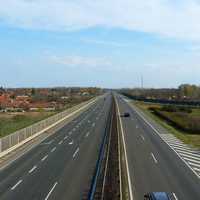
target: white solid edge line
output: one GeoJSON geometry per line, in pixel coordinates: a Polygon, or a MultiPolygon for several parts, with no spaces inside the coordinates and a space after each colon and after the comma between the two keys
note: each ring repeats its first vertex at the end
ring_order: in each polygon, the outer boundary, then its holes
{"type": "Polygon", "coordinates": [[[122,133],[122,137],[125,153],[125,160],[127,168],[128,181],[128,185],[130,193],[129,196],[130,194],[130,200],[134,200],[133,199],[132,185],[130,177],[130,172],[128,162],[127,155],[127,151],[125,143],[124,133],[123,128],[122,122],[120,117],[120,113],[118,103],[116,98],[116,101],[118,113],[120,124],[121,131],[122,133]]]}
{"type": "Polygon", "coordinates": [[[10,189],[13,190],[20,184],[21,184],[22,180],[20,180],[10,189]]]}
{"type": "Polygon", "coordinates": [[[55,188],[58,183],[56,181],[53,186],[47,195],[45,199],[46,200],[48,199],[55,188]]]}
{"type": "Polygon", "coordinates": [[[157,164],[158,162],[153,153],[151,153],[151,155],[155,163],[157,164]]]}
{"type": "MultiPolygon", "coordinates": [[[[121,159],[121,145],[120,140],[121,136],[120,138],[119,128],[119,124],[117,123],[117,127],[118,139],[118,148],[119,162],[119,168],[120,182],[120,200],[123,200],[122,187],[122,174],[121,159]]],[[[118,120],[116,121],[118,122],[118,120]]]]}
{"type": "MultiPolygon", "coordinates": [[[[187,165],[198,178],[200,178],[200,175],[195,172],[197,171],[194,171],[194,169],[180,156],[178,152],[174,149],[166,142],[165,141],[160,135],[160,133],[146,120],[135,108],[135,112],[143,119],[146,124],[150,126],[155,133],[157,133],[157,134],[161,139],[163,141],[171,148],[169,149],[172,149],[181,160],[187,165]]],[[[132,109],[133,107],[129,104],[132,109]]]]}

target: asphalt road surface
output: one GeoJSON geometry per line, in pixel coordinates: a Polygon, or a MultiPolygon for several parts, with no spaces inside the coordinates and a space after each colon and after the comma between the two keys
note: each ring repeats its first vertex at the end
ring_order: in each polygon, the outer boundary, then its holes
{"type": "MultiPolygon", "coordinates": [[[[146,122],[138,113],[134,107],[130,106],[126,99],[121,96],[117,95],[117,100],[120,113],[128,112],[132,115],[129,117],[121,117],[121,119],[125,140],[126,148],[132,191],[134,200],[139,200],[143,199],[143,195],[148,192],[157,191],[161,191],[170,192],[172,199],[179,200],[200,200],[200,179],[197,173],[194,173],[191,169],[173,150],[162,138],[166,136],[166,133],[161,130],[152,128],[151,122],[146,122]],[[162,136],[161,138],[159,134],[162,136]]],[[[173,139],[171,140],[175,143],[173,139]]]]}
{"type": "Polygon", "coordinates": [[[100,145],[107,121],[108,114],[111,104],[111,95],[108,95],[105,101],[102,97],[93,105],[68,124],[54,134],[50,136],[4,169],[0,171],[0,200],[45,200],[49,199],[63,200],[61,199],[77,200],[81,199],[83,194],[89,189],[89,186],[96,162],[100,145]]]}

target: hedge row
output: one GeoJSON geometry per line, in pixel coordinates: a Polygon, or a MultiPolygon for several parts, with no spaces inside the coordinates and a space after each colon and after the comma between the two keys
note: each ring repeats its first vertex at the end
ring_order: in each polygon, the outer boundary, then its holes
{"type": "Polygon", "coordinates": [[[195,116],[191,116],[187,113],[181,112],[171,112],[163,111],[160,109],[154,108],[150,108],[151,112],[152,110],[154,114],[155,114],[169,123],[173,126],[177,128],[192,134],[200,134],[200,117],[195,116]]]}

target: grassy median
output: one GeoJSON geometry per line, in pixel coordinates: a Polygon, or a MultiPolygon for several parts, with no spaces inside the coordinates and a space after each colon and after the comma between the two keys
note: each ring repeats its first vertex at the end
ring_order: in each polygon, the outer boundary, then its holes
{"type": "Polygon", "coordinates": [[[177,111],[170,111],[170,108],[167,112],[163,107],[162,105],[146,103],[142,102],[133,102],[133,103],[148,115],[174,135],[185,143],[191,145],[200,149],[200,131],[198,131],[199,125],[200,125],[198,120],[196,119],[200,119],[200,109],[195,108],[191,109],[191,112],[189,109],[185,111],[181,111],[181,109],[177,111]],[[194,118],[194,122],[192,121],[194,118]],[[187,119],[189,123],[187,123],[187,119]]]}

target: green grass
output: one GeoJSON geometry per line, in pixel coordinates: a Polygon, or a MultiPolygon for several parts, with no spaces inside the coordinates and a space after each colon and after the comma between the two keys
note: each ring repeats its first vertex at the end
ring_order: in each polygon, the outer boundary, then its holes
{"type": "MultiPolygon", "coordinates": [[[[191,145],[200,149],[200,134],[191,134],[184,131],[179,130],[174,127],[166,122],[166,121],[162,119],[148,110],[148,108],[154,106],[159,107],[159,105],[156,105],[146,104],[142,102],[137,102],[133,104],[136,105],[138,107],[145,113],[153,119],[159,124],[165,128],[171,133],[174,134],[174,135],[185,143],[191,145]]],[[[195,111],[190,115],[196,115],[200,116],[200,111],[199,109],[195,109],[195,111]]]]}
{"type": "Polygon", "coordinates": [[[54,112],[40,112],[33,114],[34,113],[18,114],[14,114],[16,115],[10,114],[6,114],[8,113],[2,114],[0,116],[0,137],[2,137],[14,132],[18,130],[26,127],[44,119],[56,113],[54,112]]]}
{"type": "Polygon", "coordinates": [[[194,116],[199,116],[200,118],[200,109],[192,109],[192,113],[189,115],[196,117],[194,116]]]}

